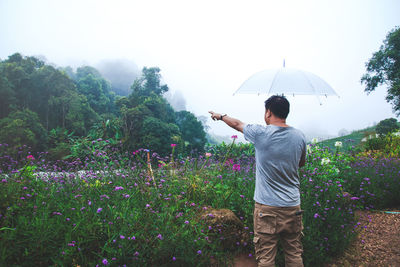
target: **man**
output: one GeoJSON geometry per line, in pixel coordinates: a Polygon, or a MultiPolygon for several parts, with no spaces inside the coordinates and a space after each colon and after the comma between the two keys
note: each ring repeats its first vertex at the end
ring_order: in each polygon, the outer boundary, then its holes
{"type": "Polygon", "coordinates": [[[275,261],[278,240],[280,239],[285,255],[286,266],[303,266],[301,237],[303,226],[300,205],[300,186],[298,169],[305,165],[306,151],[306,141],[303,133],[285,123],[289,112],[289,101],[283,96],[273,96],[265,101],[265,113],[264,118],[267,126],[246,124],[237,119],[210,111],[212,120],[222,120],[229,126],[243,133],[246,140],[254,144],[256,161],[256,183],[254,197],[255,202],[254,215],[254,243],[258,267],[275,266],[275,261]]]}

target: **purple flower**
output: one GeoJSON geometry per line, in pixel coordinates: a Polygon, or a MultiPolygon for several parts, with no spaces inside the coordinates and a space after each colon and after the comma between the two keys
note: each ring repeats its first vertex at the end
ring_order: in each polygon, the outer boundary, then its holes
{"type": "Polygon", "coordinates": [[[188,224],[189,224],[189,220],[188,222],[187,220],[183,223],[188,224]]]}
{"type": "Polygon", "coordinates": [[[97,213],[100,213],[102,210],[102,208],[98,208],[97,211],[97,213]]]}
{"type": "Polygon", "coordinates": [[[108,259],[103,259],[102,262],[104,265],[108,265],[109,264],[107,260],[108,259]]]}
{"type": "Polygon", "coordinates": [[[115,191],[122,190],[123,190],[125,189],[121,186],[116,186],[115,189],[115,191]]]}
{"type": "Polygon", "coordinates": [[[125,239],[125,236],[121,235],[120,236],[121,239],[125,239]]]}
{"type": "Polygon", "coordinates": [[[203,251],[199,250],[198,249],[197,254],[202,254],[202,252],[203,251]]]}
{"type": "Polygon", "coordinates": [[[176,257],[172,257],[172,260],[175,261],[176,261],[176,257]]]}
{"type": "Polygon", "coordinates": [[[320,217],[321,216],[317,213],[315,213],[314,216],[314,218],[320,217]]]}
{"type": "Polygon", "coordinates": [[[163,238],[161,234],[158,234],[157,237],[158,238],[161,240],[163,240],[163,238]]]}

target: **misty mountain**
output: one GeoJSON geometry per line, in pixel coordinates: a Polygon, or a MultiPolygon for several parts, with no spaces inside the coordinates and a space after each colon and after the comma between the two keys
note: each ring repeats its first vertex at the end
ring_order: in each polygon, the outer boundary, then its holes
{"type": "Polygon", "coordinates": [[[164,97],[174,109],[176,111],[181,111],[186,110],[186,101],[183,95],[180,91],[176,91],[173,93],[170,91],[168,91],[163,95],[164,97]]]}
{"type": "Polygon", "coordinates": [[[102,75],[105,78],[111,82],[112,87],[112,91],[119,95],[126,96],[130,94],[131,90],[130,88],[136,78],[137,78],[142,74],[138,67],[133,61],[126,59],[107,59],[102,61],[96,65],[96,67],[102,75]]]}

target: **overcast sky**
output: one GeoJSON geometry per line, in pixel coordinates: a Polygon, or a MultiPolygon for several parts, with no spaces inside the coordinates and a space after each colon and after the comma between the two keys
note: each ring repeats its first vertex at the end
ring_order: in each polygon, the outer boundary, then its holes
{"type": "MultiPolygon", "coordinates": [[[[324,98],[321,106],[315,96],[289,97],[291,108],[287,123],[313,135],[337,135],[341,129],[354,130],[373,125],[383,119],[395,116],[390,105],[385,101],[386,91],[385,85],[367,96],[359,80],[365,72],[365,64],[379,48],[389,31],[400,24],[400,0],[354,1],[350,0],[320,1],[237,1],[205,0],[193,1],[147,0],[139,1],[27,0],[0,0],[0,57],[2,61],[15,52],[28,56],[44,55],[49,62],[62,66],[96,65],[103,59],[127,59],[135,62],[139,68],[156,66],[160,68],[163,79],[173,93],[178,91],[185,97],[187,109],[198,115],[208,115],[208,110],[225,113],[248,123],[263,123],[264,102],[266,95],[232,95],[248,77],[261,70],[281,67],[284,58],[288,67],[309,71],[324,79],[341,96],[324,98]]],[[[219,122],[210,121],[211,131],[220,135],[231,135],[236,132],[219,122]]]]}

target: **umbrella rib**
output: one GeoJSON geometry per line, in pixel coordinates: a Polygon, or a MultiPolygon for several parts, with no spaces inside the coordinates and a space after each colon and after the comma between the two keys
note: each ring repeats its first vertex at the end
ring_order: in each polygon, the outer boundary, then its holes
{"type": "Polygon", "coordinates": [[[271,91],[271,90],[273,87],[275,83],[277,77],[281,70],[282,69],[278,69],[275,75],[274,74],[274,78],[268,91],[267,95],[269,95],[271,91]]]}
{"type": "Polygon", "coordinates": [[[316,96],[321,106],[322,104],[322,102],[321,102],[318,94],[312,83],[308,78],[303,72],[300,72],[300,73],[305,79],[309,84],[314,92],[314,93],[316,96]]]}

